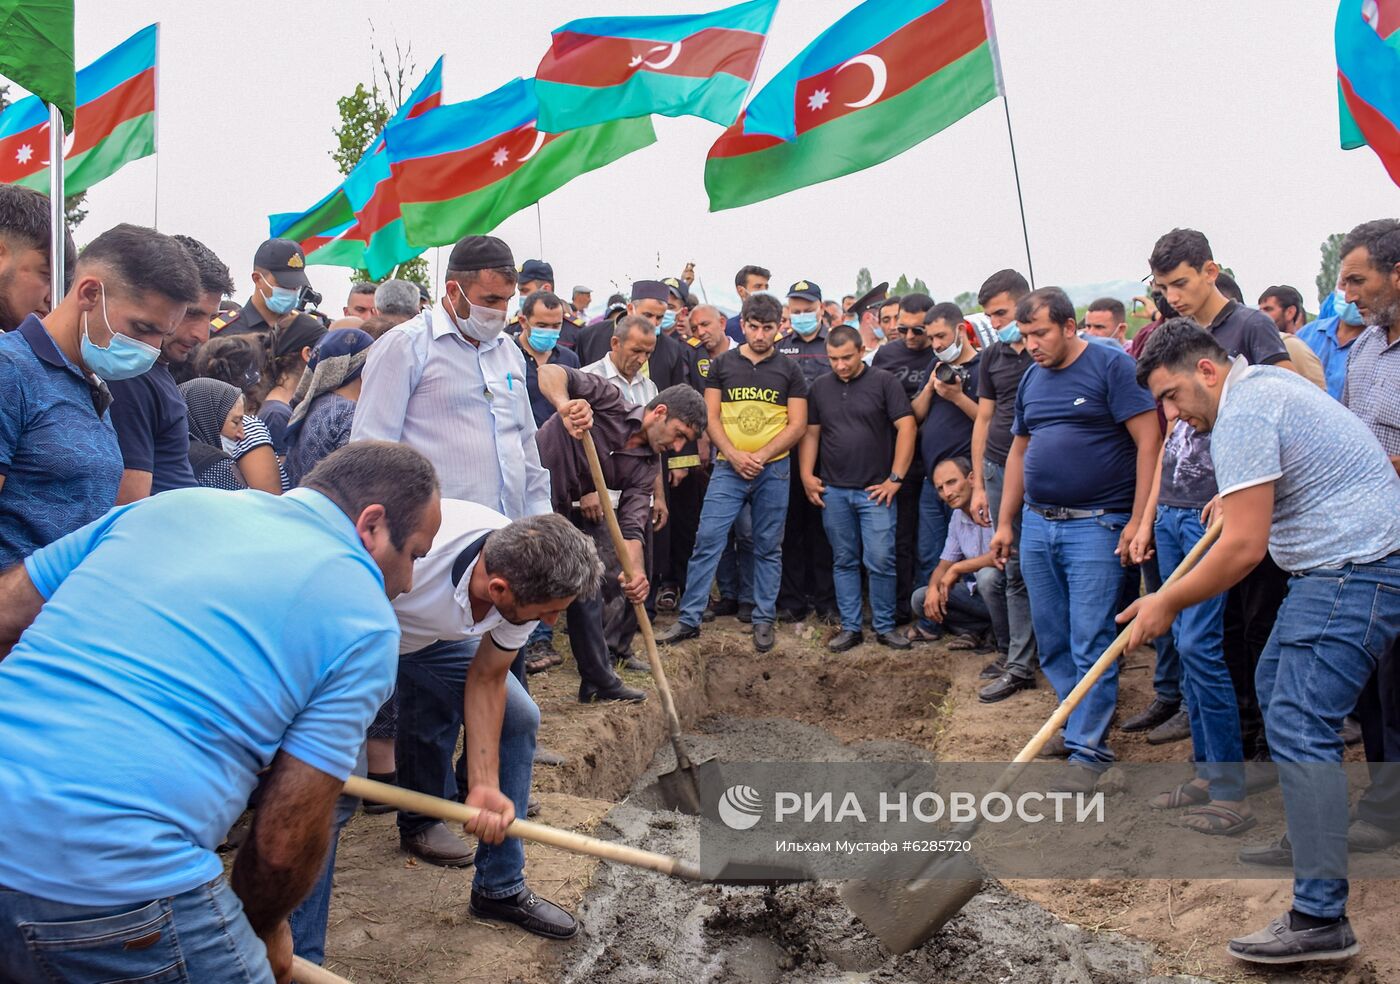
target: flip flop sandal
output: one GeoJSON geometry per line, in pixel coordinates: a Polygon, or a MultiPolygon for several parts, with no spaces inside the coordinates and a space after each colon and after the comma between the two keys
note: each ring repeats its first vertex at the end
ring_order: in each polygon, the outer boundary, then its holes
{"type": "Polygon", "coordinates": [[[533,675],[547,670],[555,664],[552,657],[548,655],[544,655],[538,657],[527,659],[525,663],[525,670],[528,675],[533,675]]]}
{"type": "Polygon", "coordinates": [[[1207,823],[1204,827],[1186,823],[1181,824],[1192,831],[1213,836],[1234,836],[1252,829],[1257,825],[1258,821],[1254,815],[1244,816],[1231,809],[1213,805],[1206,805],[1187,811],[1183,817],[1203,817],[1207,823]]]}
{"type": "Polygon", "coordinates": [[[947,644],[946,648],[950,651],[970,651],[978,649],[980,645],[980,640],[966,636],[958,636],[947,644]]]}
{"type": "Polygon", "coordinates": [[[940,636],[930,633],[916,625],[911,625],[905,634],[911,643],[930,643],[938,640],[940,636]]]}
{"type": "Polygon", "coordinates": [[[676,609],[679,596],[677,590],[672,587],[664,587],[658,593],[656,603],[657,609],[663,611],[672,611],[676,609]]]}
{"type": "Polygon", "coordinates": [[[1173,809],[1188,806],[1195,806],[1209,803],[1210,797],[1208,790],[1199,787],[1189,782],[1180,785],[1171,790],[1163,792],[1149,802],[1149,808],[1156,810],[1162,810],[1173,809]]]}

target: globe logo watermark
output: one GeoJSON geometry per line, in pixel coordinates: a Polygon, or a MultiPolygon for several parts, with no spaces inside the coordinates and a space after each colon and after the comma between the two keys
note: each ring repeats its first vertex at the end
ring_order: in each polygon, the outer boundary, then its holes
{"type": "Polygon", "coordinates": [[[729,828],[736,830],[748,830],[758,823],[762,815],[762,800],[760,794],[752,787],[745,785],[736,785],[728,787],[718,802],[718,812],[721,819],[729,828]]]}

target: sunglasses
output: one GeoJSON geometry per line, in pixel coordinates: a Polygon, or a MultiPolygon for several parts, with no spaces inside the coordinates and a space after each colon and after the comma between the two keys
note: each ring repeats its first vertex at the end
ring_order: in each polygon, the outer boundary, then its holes
{"type": "Polygon", "coordinates": [[[897,332],[901,335],[911,333],[917,336],[924,336],[927,332],[926,328],[922,326],[914,326],[898,325],[897,332]]]}

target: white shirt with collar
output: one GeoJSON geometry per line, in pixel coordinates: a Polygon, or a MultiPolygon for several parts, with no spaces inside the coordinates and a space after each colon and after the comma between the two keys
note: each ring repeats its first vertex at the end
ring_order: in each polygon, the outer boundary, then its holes
{"type": "Polygon", "coordinates": [[[494,606],[479,622],[473,618],[469,591],[470,579],[481,555],[472,560],[457,583],[452,580],[453,567],[463,551],[492,532],[510,524],[510,518],[473,502],[443,497],[441,501],[442,522],[428,554],[414,565],[412,590],[399,596],[392,604],[400,625],[400,655],[415,652],[439,641],[457,641],[490,635],[500,650],[509,651],[523,647],[538,623],[533,621],[523,625],[508,623],[494,606]]]}
{"type": "Polygon", "coordinates": [[[633,404],[644,406],[658,395],[658,389],[646,373],[646,365],[639,371],[630,382],[622,375],[610,356],[605,356],[596,362],[584,367],[582,371],[606,378],[617,387],[626,401],[633,404]]]}
{"type": "Polygon", "coordinates": [[[462,336],[445,307],[437,305],[384,334],[370,349],[350,439],[400,441],[422,452],[436,468],[444,497],[469,500],[516,519],[550,512],[550,477],[539,461],[522,351],[506,334],[476,346],[462,336]]]}

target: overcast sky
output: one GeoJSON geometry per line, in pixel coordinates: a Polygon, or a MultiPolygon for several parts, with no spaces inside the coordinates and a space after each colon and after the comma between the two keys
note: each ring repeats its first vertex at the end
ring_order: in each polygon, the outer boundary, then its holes
{"type": "MultiPolygon", "coordinates": [[[[1250,300],[1272,282],[1292,283],[1314,304],[1319,243],[1363,220],[1400,213],[1400,195],[1371,151],[1338,149],[1332,2],[1303,0],[993,0],[1038,284],[1078,284],[1142,277],[1154,238],[1177,224],[1205,230],[1220,261],[1234,269],[1250,300]]],[[[248,292],[252,252],[267,233],[267,213],[305,209],[339,182],[331,158],[336,99],[372,72],[371,39],[411,45],[421,73],[445,53],[444,102],[476,98],[518,75],[531,76],[554,28],[581,15],[686,13],[720,6],[724,0],[589,0],[585,2],[446,0],[77,0],[77,57],[82,65],[152,20],[162,23],[158,158],[136,162],[92,190],[79,242],[120,221],[153,223],[163,231],[194,235],[214,248],[234,272],[240,296],[248,292]]],[[[692,258],[710,295],[730,295],[734,269],[748,262],[771,267],[776,286],[811,278],[831,296],[851,289],[858,267],[869,266],[877,280],[922,276],[940,300],[971,288],[1001,266],[1026,267],[1003,109],[999,100],[882,166],[755,205],[711,215],[703,186],[704,156],[722,128],[697,118],[655,118],[658,144],[575,181],[542,202],[543,248],[534,208],[518,214],[497,229],[520,260],[541,255],[553,263],[561,290],[582,282],[602,295],[635,279],[675,274],[692,258]]],[[[783,0],[760,69],[760,86],[858,0],[783,0]]],[[[338,310],[348,271],[322,266],[309,271],[329,310],[338,310]]]]}

